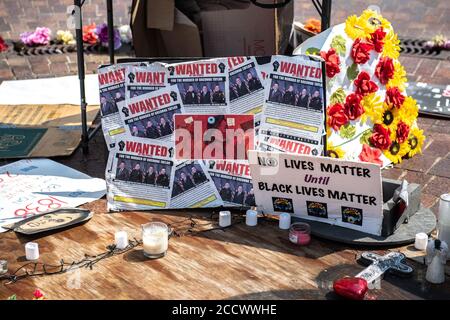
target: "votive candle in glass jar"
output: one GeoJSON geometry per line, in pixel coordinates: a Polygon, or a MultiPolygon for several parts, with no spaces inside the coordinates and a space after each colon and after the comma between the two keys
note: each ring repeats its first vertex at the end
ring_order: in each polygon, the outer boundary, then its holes
{"type": "Polygon", "coordinates": [[[305,223],[297,222],[299,223],[293,223],[290,228],[289,233],[289,239],[292,243],[304,246],[309,244],[311,239],[310,233],[311,229],[309,224],[305,223]]]}
{"type": "Polygon", "coordinates": [[[161,222],[151,222],[146,224],[142,225],[142,238],[143,244],[144,254],[147,258],[154,259],[160,258],[166,255],[168,248],[169,229],[167,225],[161,222]]]}

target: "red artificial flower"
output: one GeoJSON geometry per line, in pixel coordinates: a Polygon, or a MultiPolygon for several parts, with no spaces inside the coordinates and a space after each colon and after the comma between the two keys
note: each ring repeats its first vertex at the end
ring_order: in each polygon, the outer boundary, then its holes
{"type": "Polygon", "coordinates": [[[331,105],[327,110],[327,120],[328,126],[332,128],[336,131],[338,131],[342,125],[345,125],[349,120],[347,116],[344,111],[344,107],[342,104],[338,103],[337,104],[331,105]]]}
{"type": "Polygon", "coordinates": [[[365,71],[363,71],[359,73],[358,77],[354,80],[354,84],[356,88],[356,93],[364,96],[365,95],[375,92],[378,90],[378,86],[374,82],[370,80],[370,74],[365,71]]]}
{"type": "Polygon", "coordinates": [[[370,52],[373,48],[373,44],[369,42],[362,40],[358,38],[359,39],[356,39],[352,46],[351,51],[351,56],[354,62],[358,64],[363,64],[367,62],[370,58],[370,52]]]}
{"type": "Polygon", "coordinates": [[[400,108],[403,104],[405,99],[405,97],[397,87],[395,87],[387,89],[386,94],[385,101],[388,105],[398,107],[396,108],[400,108]]]}
{"type": "Polygon", "coordinates": [[[396,134],[398,143],[403,143],[408,138],[410,130],[410,126],[409,126],[405,123],[402,121],[400,121],[397,126],[396,134]]]}
{"type": "Polygon", "coordinates": [[[394,67],[393,60],[388,57],[384,57],[379,60],[375,70],[375,74],[383,85],[387,84],[389,80],[393,78],[394,73],[395,69],[394,67]]]}
{"type": "Polygon", "coordinates": [[[383,31],[383,27],[381,27],[376,30],[370,36],[370,40],[371,42],[374,46],[374,50],[379,53],[381,53],[383,49],[384,43],[384,39],[386,35],[386,32],[383,31]]]}
{"type": "Polygon", "coordinates": [[[33,294],[34,298],[36,299],[40,299],[44,297],[44,294],[38,289],[36,289],[33,294]]]}
{"type": "Polygon", "coordinates": [[[364,112],[364,108],[361,103],[362,97],[362,96],[358,94],[352,93],[346,97],[346,100],[344,106],[344,111],[347,116],[349,120],[355,120],[359,118],[364,112]]]}
{"type": "Polygon", "coordinates": [[[370,143],[377,148],[384,150],[388,149],[391,144],[390,134],[390,130],[389,128],[385,128],[383,125],[379,124],[375,124],[373,129],[373,133],[369,139],[370,143]]]}
{"type": "Polygon", "coordinates": [[[92,23],[92,24],[84,26],[83,27],[83,42],[90,44],[96,44],[98,40],[98,36],[96,33],[96,27],[95,23],[92,23]]]}
{"type": "Polygon", "coordinates": [[[363,147],[361,152],[359,155],[359,159],[364,162],[374,163],[375,164],[381,165],[384,163],[379,158],[381,155],[381,150],[376,148],[372,148],[368,145],[363,143],[363,147]]]}
{"type": "Polygon", "coordinates": [[[8,48],[8,46],[2,37],[0,35],[0,52],[6,51],[8,48]]]}
{"type": "Polygon", "coordinates": [[[336,74],[340,72],[340,59],[339,55],[337,55],[335,50],[334,48],[330,48],[327,52],[321,51],[320,53],[321,57],[325,60],[326,64],[326,73],[327,77],[331,78],[335,76],[336,74]]]}

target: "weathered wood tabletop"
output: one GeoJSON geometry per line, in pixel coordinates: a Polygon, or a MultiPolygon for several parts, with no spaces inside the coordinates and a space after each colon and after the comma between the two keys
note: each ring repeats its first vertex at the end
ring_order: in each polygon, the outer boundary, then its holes
{"type": "MultiPolygon", "coordinates": [[[[93,218],[83,225],[38,237],[26,237],[10,232],[0,234],[0,258],[8,260],[10,272],[26,263],[24,249],[24,244],[29,241],[39,242],[41,257],[38,261],[54,265],[62,259],[66,262],[77,261],[83,258],[85,254],[94,255],[106,251],[106,247],[114,242],[114,233],[118,230],[126,230],[131,238],[141,239],[140,225],[153,220],[161,220],[173,225],[175,230],[186,235],[171,237],[167,256],[157,260],[148,260],[144,258],[141,245],[125,253],[99,261],[92,269],[86,268],[61,274],[27,278],[14,283],[2,282],[0,286],[0,300],[16,293],[18,299],[30,299],[34,290],[38,287],[48,299],[332,299],[337,298],[331,291],[332,281],[345,275],[355,275],[364,268],[356,262],[356,257],[361,252],[346,246],[314,238],[308,247],[299,247],[288,242],[288,231],[279,229],[277,221],[269,219],[261,220],[257,227],[247,227],[243,221],[223,230],[217,229],[205,232],[183,233],[191,226],[188,217],[194,215],[201,230],[215,227],[209,211],[169,211],[153,213],[131,212],[107,214],[105,199],[83,206],[96,212],[93,218]]],[[[414,277],[406,279],[387,275],[379,290],[370,290],[370,297],[378,299],[405,299],[450,298],[450,281],[443,285],[430,285],[424,279],[426,267],[409,259],[410,264],[415,268],[414,277]]]]}

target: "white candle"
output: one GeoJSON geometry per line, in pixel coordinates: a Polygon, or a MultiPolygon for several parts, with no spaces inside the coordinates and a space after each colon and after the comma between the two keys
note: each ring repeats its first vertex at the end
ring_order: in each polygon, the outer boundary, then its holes
{"type": "Polygon", "coordinates": [[[417,250],[426,250],[428,242],[428,235],[425,233],[417,233],[415,237],[415,243],[414,245],[417,250]]]}
{"type": "Polygon", "coordinates": [[[289,213],[281,213],[279,216],[279,228],[285,230],[289,229],[291,224],[291,217],[289,213]]]}
{"type": "MultiPolygon", "coordinates": [[[[450,194],[449,193],[445,194],[442,194],[440,197],[438,217],[438,239],[447,243],[450,243],[450,194]]],[[[447,257],[450,258],[450,252],[447,257]]]]}
{"type": "Polygon", "coordinates": [[[128,245],[128,236],[126,231],[119,231],[115,233],[115,242],[116,248],[121,250],[126,248],[128,245]]]}
{"type": "Polygon", "coordinates": [[[39,250],[38,243],[32,242],[28,242],[25,246],[26,259],[29,260],[37,260],[39,257],[39,250]]]}
{"type": "Polygon", "coordinates": [[[246,225],[251,226],[256,226],[257,224],[258,217],[257,216],[258,214],[256,210],[252,210],[250,209],[246,211],[246,225]]]}
{"type": "Polygon", "coordinates": [[[0,260],[0,275],[4,274],[8,272],[8,265],[7,260],[0,260]]]}
{"type": "Polygon", "coordinates": [[[143,241],[144,255],[150,258],[157,258],[161,257],[165,255],[168,248],[168,228],[166,224],[160,223],[150,223],[143,226],[143,241]]]}
{"type": "Polygon", "coordinates": [[[227,227],[231,225],[231,212],[229,211],[220,211],[219,214],[219,226],[222,227],[227,227]]]}

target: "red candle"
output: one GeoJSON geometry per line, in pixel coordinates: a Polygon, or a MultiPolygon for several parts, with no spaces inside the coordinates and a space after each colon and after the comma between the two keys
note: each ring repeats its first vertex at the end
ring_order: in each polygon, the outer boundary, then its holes
{"type": "Polygon", "coordinates": [[[293,243],[303,246],[307,245],[309,244],[311,239],[310,232],[310,228],[309,224],[305,223],[295,223],[291,225],[289,233],[289,240],[293,243]]]}

